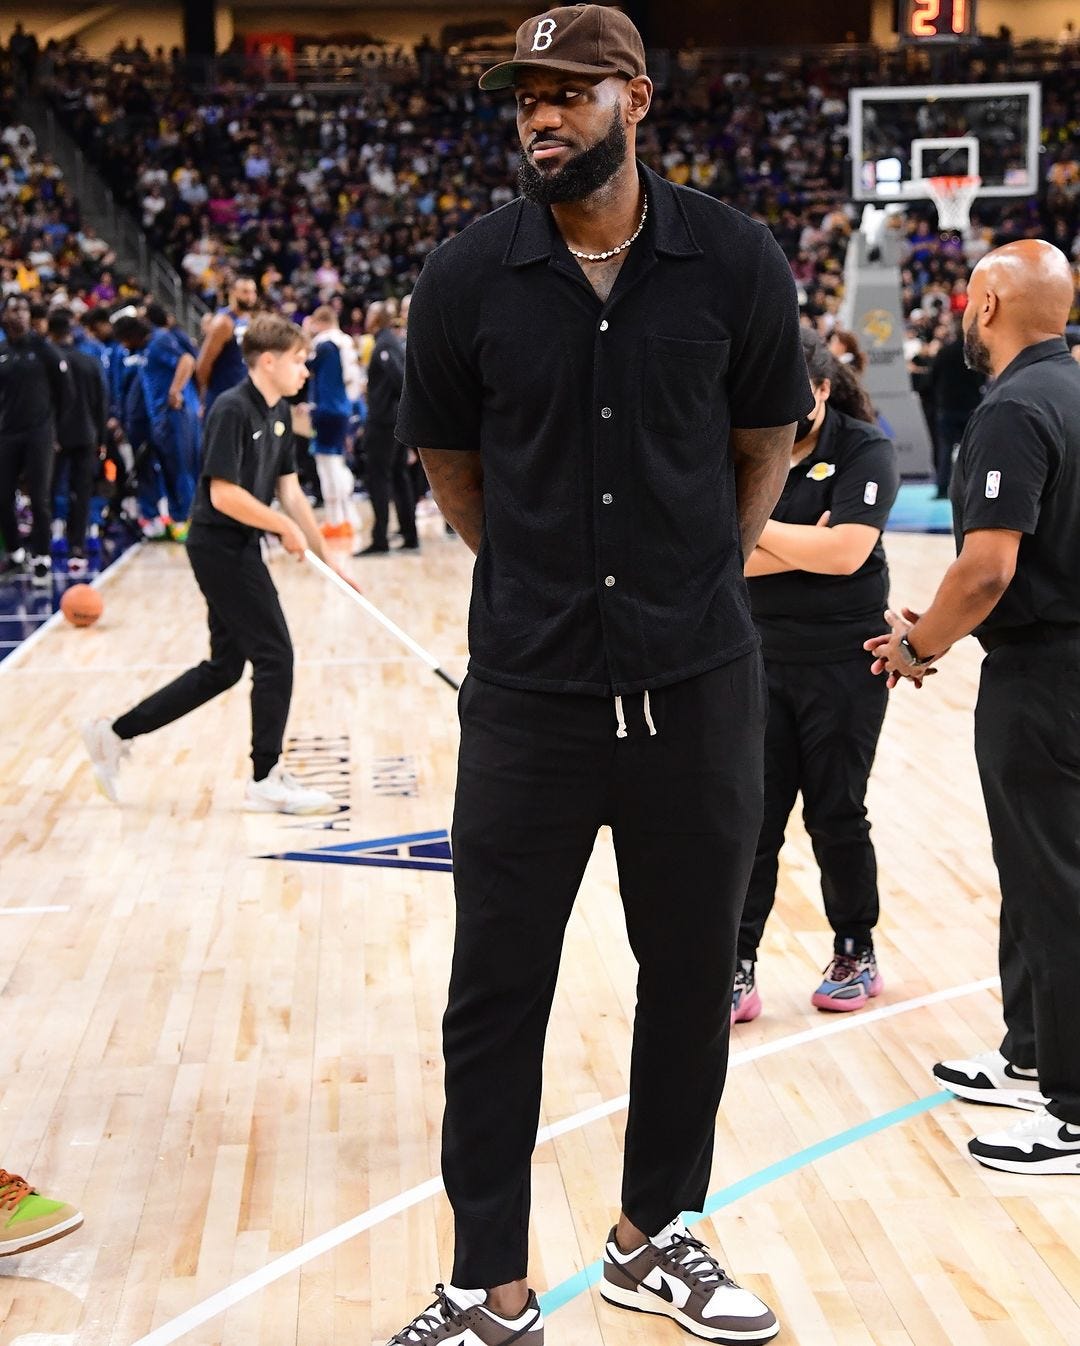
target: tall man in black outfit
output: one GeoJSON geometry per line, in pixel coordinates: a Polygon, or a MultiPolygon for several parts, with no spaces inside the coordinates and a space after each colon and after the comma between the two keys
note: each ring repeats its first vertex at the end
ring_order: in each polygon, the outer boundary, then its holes
{"type": "Polygon", "coordinates": [[[31,574],[35,583],[50,583],[51,490],[57,421],[63,418],[72,395],[69,366],[59,351],[43,337],[31,330],[31,310],[27,299],[13,295],[3,303],[2,323],[7,340],[0,348],[0,532],[8,553],[0,570],[19,571],[27,565],[27,554],[19,536],[15,501],[16,489],[21,480],[31,501],[32,523],[29,541],[31,574]]]}
{"type": "Polygon", "coordinates": [[[368,368],[367,409],[364,443],[367,484],[375,518],[371,544],[354,554],[358,557],[386,553],[390,550],[388,539],[389,503],[392,494],[405,550],[417,550],[419,545],[415,519],[415,499],[404,447],[394,434],[404,374],[404,344],[393,327],[393,316],[388,304],[378,301],[370,306],[365,319],[365,330],[376,337],[368,368]]]}
{"type": "Polygon", "coordinates": [[[938,498],[948,498],[954,452],[961,442],[969,420],[982,399],[985,376],[965,363],[964,340],[960,319],[956,318],[951,338],[943,344],[933,359],[928,376],[929,399],[933,408],[933,428],[938,498]]]}
{"type": "Polygon", "coordinates": [[[525,197],[473,224],[430,256],[413,297],[398,437],[419,449],[441,510],[476,555],[470,622],[471,671],[460,696],[461,742],[453,834],[458,925],[443,1042],[447,1072],[442,1167],[456,1222],[454,1281],[394,1342],[542,1346],[544,1327],[527,1283],[530,1160],[539,1116],[543,1046],[567,921],[599,827],[612,826],[629,938],[640,965],[621,1216],[606,1245],[602,1294],[616,1305],[667,1315],[703,1339],[769,1340],[779,1328],[769,1308],[735,1285],[680,1219],[707,1196],[716,1112],[725,1079],[737,926],[762,814],[765,681],[742,570],[787,476],[795,422],[813,407],[801,347],[792,273],[767,229],[711,198],[671,185],[635,161],[636,128],[652,100],[640,36],[625,15],[606,6],[572,5],[532,18],[519,28],[514,60],[485,74],[482,88],[514,88],[525,197]]]}
{"type": "Polygon", "coordinates": [[[74,347],[73,315],[67,310],[55,310],[49,317],[49,336],[68,364],[71,373],[72,395],[65,413],[57,423],[57,452],[54,471],[54,488],[67,470],[68,508],[66,538],[68,546],[68,573],[83,574],[87,566],[84,548],[90,500],[97,466],[106,441],[108,408],[108,396],[103,367],[97,358],[74,347]]]}
{"type": "Polygon", "coordinates": [[[249,377],[217,399],[206,423],[204,457],[187,542],[187,555],[208,609],[210,656],[113,721],[95,720],[82,726],[83,737],[100,786],[109,798],[118,803],[117,776],[131,740],[174,722],[235,685],[251,662],[252,777],[244,790],[246,811],[303,814],[333,811],[337,806],[330,794],[301,785],[279,762],[293,686],[293,649],[285,617],[259,545],[264,531],[278,534],[286,551],[300,559],[309,548],[327,563],[320,530],[298,480],[288,398],[298,393],[307,377],[307,346],[300,329],[282,316],[263,315],[252,320],[241,344],[249,377]],[[276,495],[282,509],[269,508],[276,495]]]}
{"type": "Polygon", "coordinates": [[[870,641],[875,671],[922,681],[939,654],[972,630],[986,651],[975,718],[975,746],[1001,889],[1000,965],[1006,1035],[999,1049],[933,1067],[939,1083],[965,1099],[1019,1107],[1035,1114],[1012,1128],[977,1136],[968,1144],[973,1157],[988,1167],[1022,1173],[1080,1173],[1080,550],[1080,371],[1069,355],[1063,334],[1073,300],[1073,279],[1066,256],[1048,243],[1024,240],[988,253],[972,274],[964,326],[968,362],[995,382],[969,423],[957,461],[952,490],[958,555],[925,615],[889,615],[893,634],[870,641]]]}

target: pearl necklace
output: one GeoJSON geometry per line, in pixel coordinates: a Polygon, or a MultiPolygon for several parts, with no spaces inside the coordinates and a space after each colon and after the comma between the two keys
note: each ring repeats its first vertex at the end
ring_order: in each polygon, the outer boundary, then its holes
{"type": "Polygon", "coordinates": [[[606,260],[622,252],[631,246],[640,234],[645,224],[648,210],[648,198],[646,197],[639,224],[633,234],[618,246],[599,253],[586,253],[569,248],[571,255],[579,259],[592,262],[596,262],[606,260]]]}

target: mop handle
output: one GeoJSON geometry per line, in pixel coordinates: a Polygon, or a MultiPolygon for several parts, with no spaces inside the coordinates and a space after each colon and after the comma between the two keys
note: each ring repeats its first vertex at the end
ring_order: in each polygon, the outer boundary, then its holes
{"type": "Polygon", "coordinates": [[[304,551],[305,560],[363,609],[418,657],[440,678],[456,691],[461,685],[444,671],[437,659],[385,615],[372,603],[310,549],[304,551]]]}

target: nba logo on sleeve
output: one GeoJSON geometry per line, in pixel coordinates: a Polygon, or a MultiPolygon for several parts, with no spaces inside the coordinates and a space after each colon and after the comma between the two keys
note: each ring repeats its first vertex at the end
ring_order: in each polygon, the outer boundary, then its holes
{"type": "Polygon", "coordinates": [[[866,483],[864,491],[864,503],[868,505],[875,505],[878,495],[878,482],[870,481],[866,483]]]}
{"type": "Polygon", "coordinates": [[[987,473],[985,488],[985,497],[988,499],[995,499],[999,497],[1001,475],[1000,471],[992,470],[987,473]]]}

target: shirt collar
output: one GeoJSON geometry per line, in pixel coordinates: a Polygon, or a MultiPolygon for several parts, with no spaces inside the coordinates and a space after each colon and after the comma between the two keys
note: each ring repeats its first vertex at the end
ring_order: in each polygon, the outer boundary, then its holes
{"type": "Polygon", "coordinates": [[[1068,347],[1064,337],[1055,337],[1027,347],[1021,351],[996,379],[994,386],[998,386],[1021,370],[1043,360],[1061,355],[1069,356],[1068,347]]]}
{"type": "Polygon", "coordinates": [[[833,409],[826,404],[826,414],[814,450],[791,469],[793,473],[803,472],[819,462],[828,460],[833,452],[839,424],[837,416],[833,409]]]}
{"type": "MultiPolygon", "coordinates": [[[[701,255],[702,251],[693,235],[675,186],[638,161],[639,178],[644,184],[649,199],[649,219],[651,226],[646,232],[656,252],[685,257],[701,255]]],[[[522,199],[517,204],[517,218],[511,240],[504,257],[504,265],[523,266],[550,259],[555,245],[557,231],[550,209],[522,199]]]]}
{"type": "Polygon", "coordinates": [[[246,382],[246,392],[250,401],[260,416],[267,417],[272,409],[249,376],[246,382]]]}

